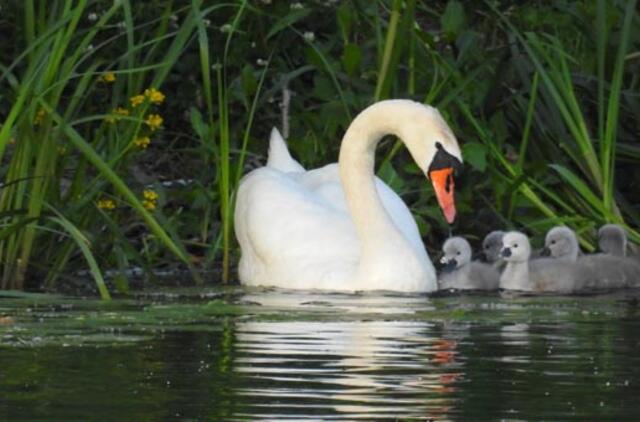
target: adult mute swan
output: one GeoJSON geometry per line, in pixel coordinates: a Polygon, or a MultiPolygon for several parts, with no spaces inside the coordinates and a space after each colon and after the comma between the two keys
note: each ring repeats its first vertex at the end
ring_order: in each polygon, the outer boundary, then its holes
{"type": "Polygon", "coordinates": [[[384,135],[395,134],[404,142],[418,166],[432,182],[438,202],[448,222],[452,223],[455,218],[453,171],[462,163],[461,152],[452,131],[435,108],[407,100],[389,100],[375,103],[360,113],[349,126],[342,141],[338,163],[307,171],[290,156],[283,139],[276,130],[272,131],[267,165],[246,175],[238,190],[235,215],[235,230],[242,254],[239,265],[239,276],[242,284],[298,289],[319,289],[348,291],[371,290],[389,290],[409,292],[427,292],[437,290],[435,271],[422,243],[416,223],[407,207],[396,193],[374,175],[375,148],[384,135]]]}

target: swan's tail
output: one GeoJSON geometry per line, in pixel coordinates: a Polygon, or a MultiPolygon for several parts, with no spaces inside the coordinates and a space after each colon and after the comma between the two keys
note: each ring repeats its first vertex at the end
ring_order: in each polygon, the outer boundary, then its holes
{"type": "Polygon", "coordinates": [[[274,127],[271,132],[270,139],[270,144],[269,148],[267,166],[271,167],[284,172],[303,172],[306,170],[298,162],[291,157],[286,144],[280,132],[274,127]]]}

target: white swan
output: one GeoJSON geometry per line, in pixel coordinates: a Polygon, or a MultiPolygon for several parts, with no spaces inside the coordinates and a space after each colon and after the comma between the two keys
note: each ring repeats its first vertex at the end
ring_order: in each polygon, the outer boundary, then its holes
{"type": "Polygon", "coordinates": [[[290,157],[284,141],[276,130],[272,131],[268,164],[246,175],[238,190],[235,214],[235,230],[242,254],[239,265],[239,277],[242,284],[301,289],[321,289],[351,291],[364,290],[390,290],[412,292],[426,292],[437,290],[435,271],[422,243],[417,226],[410,212],[399,196],[374,175],[375,147],[384,135],[395,134],[404,142],[418,166],[432,182],[439,203],[449,223],[455,219],[453,172],[462,162],[461,152],[452,131],[435,108],[407,100],[386,100],[368,107],[355,118],[345,134],[341,146],[339,163],[308,171],[290,157]]]}

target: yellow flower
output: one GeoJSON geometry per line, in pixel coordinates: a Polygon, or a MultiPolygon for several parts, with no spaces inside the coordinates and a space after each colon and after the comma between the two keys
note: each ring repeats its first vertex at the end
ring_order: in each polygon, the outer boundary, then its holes
{"type": "Polygon", "coordinates": [[[101,77],[102,82],[111,83],[115,82],[116,78],[115,74],[112,72],[105,72],[101,77]]]}
{"type": "Polygon", "coordinates": [[[160,115],[156,114],[150,114],[145,121],[149,128],[153,131],[157,130],[162,124],[163,123],[163,119],[160,115]]]}
{"type": "Polygon", "coordinates": [[[137,138],[134,141],[134,143],[137,147],[142,149],[146,149],[150,143],[150,139],[148,136],[145,136],[137,138]]]}
{"type": "Polygon", "coordinates": [[[153,190],[147,189],[143,191],[143,195],[144,199],[155,202],[159,197],[159,195],[153,190]]]}
{"type": "Polygon", "coordinates": [[[132,97],[131,97],[129,101],[130,101],[132,107],[135,107],[141,104],[145,101],[145,96],[143,95],[136,95],[132,97]]]}
{"type": "Polygon", "coordinates": [[[143,200],[142,203],[145,209],[150,210],[154,210],[156,207],[156,202],[154,201],[143,200]]]}
{"type": "Polygon", "coordinates": [[[159,104],[163,103],[165,99],[165,95],[160,91],[154,88],[149,88],[144,91],[144,95],[153,103],[155,104],[159,104]]]}
{"type": "Polygon", "coordinates": [[[122,107],[118,107],[112,111],[112,116],[105,117],[105,121],[108,123],[115,123],[118,119],[119,121],[119,116],[127,116],[130,114],[128,110],[122,107]]]}
{"type": "Polygon", "coordinates": [[[114,201],[110,199],[103,198],[99,200],[98,200],[97,204],[98,208],[107,210],[111,210],[116,208],[116,205],[114,201]]]}
{"type": "Polygon", "coordinates": [[[34,121],[34,125],[38,125],[41,124],[44,119],[45,115],[46,117],[46,112],[44,109],[40,108],[36,113],[36,115],[34,121]]]}

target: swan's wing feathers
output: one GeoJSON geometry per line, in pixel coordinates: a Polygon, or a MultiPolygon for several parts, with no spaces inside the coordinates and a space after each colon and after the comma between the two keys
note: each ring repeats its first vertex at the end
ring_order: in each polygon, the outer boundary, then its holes
{"type": "Polygon", "coordinates": [[[274,127],[271,132],[267,166],[274,168],[283,172],[304,172],[305,170],[302,165],[292,158],[289,152],[285,141],[279,131],[274,127]]]}
{"type": "Polygon", "coordinates": [[[279,277],[279,274],[300,274],[299,280],[292,280],[290,285],[308,282],[303,279],[303,275],[319,280],[329,280],[336,274],[344,274],[355,267],[359,259],[359,242],[349,215],[329,204],[323,198],[306,188],[297,175],[281,172],[267,167],[253,171],[244,181],[238,192],[236,211],[236,231],[243,250],[250,250],[254,255],[252,259],[269,269],[268,277],[279,277]]]}

